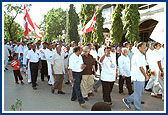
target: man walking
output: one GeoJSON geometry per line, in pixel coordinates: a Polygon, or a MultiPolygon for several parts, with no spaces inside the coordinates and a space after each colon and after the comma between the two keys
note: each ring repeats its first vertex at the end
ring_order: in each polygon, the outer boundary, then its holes
{"type": "Polygon", "coordinates": [[[56,88],[57,90],[58,88],[58,94],[65,94],[62,90],[62,85],[64,77],[65,70],[64,59],[64,55],[61,55],[61,47],[59,44],[56,48],[56,50],[57,52],[52,56],[51,61],[51,66],[52,74],[54,77],[54,81],[55,79],[54,85],[51,89],[51,92],[54,93],[56,88]]]}
{"type": "Polygon", "coordinates": [[[82,73],[81,73],[86,66],[85,64],[84,66],[83,60],[81,54],[80,56],[82,49],[78,46],[74,48],[74,53],[70,56],[69,63],[70,79],[73,84],[74,82],[73,87],[72,95],[71,100],[72,101],[76,101],[78,98],[78,101],[81,107],[83,107],[85,102],[81,93],[81,91],[80,86],[82,77],[82,73]]]}
{"type": "Polygon", "coordinates": [[[86,66],[84,70],[82,72],[81,88],[81,92],[86,102],[87,101],[89,100],[88,97],[89,92],[92,90],[94,83],[94,76],[91,74],[93,74],[92,69],[93,69],[96,77],[95,62],[93,56],[92,57],[89,53],[89,48],[90,47],[86,46],[83,51],[84,52],[82,56],[83,61],[86,66]]]}
{"type": "Polygon", "coordinates": [[[41,59],[37,52],[36,51],[36,46],[34,43],[32,46],[32,50],[28,52],[27,57],[26,69],[28,69],[28,64],[30,60],[30,70],[31,74],[32,86],[34,90],[38,89],[36,87],[37,85],[36,80],[37,82],[38,68],[40,64],[40,69],[42,67],[41,63],[41,59]]]}
{"type": "Polygon", "coordinates": [[[149,78],[150,77],[146,74],[145,69],[146,71],[146,64],[145,55],[144,55],[146,51],[146,46],[144,42],[140,42],[137,46],[137,50],[138,49],[134,54],[132,58],[132,62],[131,75],[131,79],[133,82],[134,87],[134,91],[128,98],[124,99],[123,100],[123,101],[125,104],[127,108],[131,108],[130,105],[131,102],[134,102],[134,108],[136,111],[140,111],[142,110],[141,105],[142,95],[144,91],[145,80],[146,82],[149,78]]]}

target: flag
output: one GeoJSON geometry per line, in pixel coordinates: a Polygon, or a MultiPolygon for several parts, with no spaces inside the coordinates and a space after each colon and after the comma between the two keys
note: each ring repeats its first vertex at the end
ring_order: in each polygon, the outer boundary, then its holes
{"type": "Polygon", "coordinates": [[[39,28],[34,21],[34,24],[30,17],[30,15],[29,15],[25,5],[24,6],[24,32],[25,38],[29,32],[34,31],[37,37],[40,38],[42,37],[42,33],[40,32],[40,28],[39,28]]]}
{"type": "Polygon", "coordinates": [[[95,18],[96,9],[96,7],[94,13],[94,14],[91,20],[83,27],[82,32],[82,36],[86,33],[91,32],[94,28],[96,17],[95,18]]]}
{"type": "Polygon", "coordinates": [[[108,47],[109,45],[110,39],[107,37],[106,36],[105,42],[107,45],[108,47]]]}

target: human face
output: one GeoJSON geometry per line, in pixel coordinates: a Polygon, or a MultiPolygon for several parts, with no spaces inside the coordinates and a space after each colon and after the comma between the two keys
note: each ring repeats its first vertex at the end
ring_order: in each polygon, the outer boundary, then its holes
{"type": "Polygon", "coordinates": [[[127,50],[126,49],[122,52],[125,57],[127,54],[127,50]]]}
{"type": "Polygon", "coordinates": [[[141,53],[145,54],[146,50],[146,45],[144,43],[139,49],[141,53]]]}
{"type": "Polygon", "coordinates": [[[129,50],[132,50],[132,45],[129,45],[129,50]]]}
{"type": "Polygon", "coordinates": [[[109,55],[111,50],[110,49],[106,49],[105,52],[109,55]]]}
{"type": "Polygon", "coordinates": [[[111,47],[111,51],[114,52],[115,52],[115,47],[111,47]]]}
{"type": "Polygon", "coordinates": [[[86,48],[83,50],[84,54],[84,55],[88,56],[89,52],[88,48],[86,48]]]}
{"type": "Polygon", "coordinates": [[[158,50],[161,48],[161,44],[158,44],[156,47],[157,51],[158,50]]]}

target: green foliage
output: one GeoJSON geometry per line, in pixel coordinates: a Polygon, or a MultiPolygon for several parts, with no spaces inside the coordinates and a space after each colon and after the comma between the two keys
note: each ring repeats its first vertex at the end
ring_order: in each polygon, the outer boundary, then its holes
{"type": "Polygon", "coordinates": [[[111,35],[112,43],[117,44],[118,44],[122,41],[123,31],[123,23],[121,18],[122,16],[122,12],[121,14],[122,11],[121,6],[118,4],[117,4],[112,15],[113,23],[112,21],[111,31],[111,35]]]}
{"type": "Polygon", "coordinates": [[[60,8],[56,9],[52,8],[54,9],[49,10],[45,16],[44,14],[44,19],[41,23],[40,26],[44,32],[43,34],[44,38],[47,38],[48,40],[48,42],[50,42],[54,39],[58,39],[60,35],[61,37],[63,33],[63,29],[64,31],[66,27],[66,11],[62,11],[64,10],[60,8]]]}
{"type": "Polygon", "coordinates": [[[11,105],[11,108],[10,109],[14,111],[21,111],[22,109],[22,100],[20,99],[16,99],[16,103],[11,105]]]}
{"type": "Polygon", "coordinates": [[[124,30],[126,34],[126,36],[125,36],[128,41],[132,43],[137,40],[138,41],[140,40],[139,33],[139,26],[140,18],[140,14],[138,10],[139,9],[137,4],[130,4],[126,5],[124,13],[124,20],[125,22],[124,26],[124,30]]]}
{"type": "Polygon", "coordinates": [[[93,44],[102,43],[104,39],[103,30],[103,26],[104,18],[102,16],[102,12],[103,11],[99,10],[99,7],[96,11],[96,21],[95,26],[93,32],[93,38],[91,42],[95,43],[93,44]]]}
{"type": "MultiPolygon", "coordinates": [[[[4,20],[5,36],[6,38],[7,36],[8,40],[16,41],[18,37],[22,36],[24,34],[20,33],[23,32],[20,25],[14,21],[18,15],[19,14],[23,13],[24,6],[22,5],[24,4],[14,4],[16,5],[10,4],[5,4],[4,7],[5,7],[4,14],[5,19],[6,19],[8,20],[4,20]],[[17,34],[17,38],[16,36],[15,34],[17,34]]],[[[26,4],[27,10],[28,8],[28,11],[31,6],[31,4],[26,4]]]]}
{"type": "MultiPolygon", "coordinates": [[[[81,22],[81,26],[82,28],[90,21],[93,16],[95,8],[95,4],[82,4],[81,7],[80,16],[81,22]]],[[[92,35],[92,32],[89,32],[85,34],[83,38],[82,36],[82,42],[91,42],[92,38],[91,39],[92,35]]]]}
{"type": "Polygon", "coordinates": [[[21,25],[18,23],[14,21],[12,22],[12,16],[10,16],[6,14],[4,16],[4,37],[7,38],[9,39],[7,40],[19,41],[22,36],[24,36],[24,31],[21,25]],[[12,23],[12,25],[10,28],[10,24],[12,23]]]}
{"type": "Polygon", "coordinates": [[[69,28],[68,26],[69,30],[68,28],[69,32],[68,30],[68,38],[69,40],[68,39],[69,42],[74,41],[77,43],[78,42],[79,42],[78,26],[79,22],[79,17],[77,13],[76,12],[75,8],[73,4],[70,4],[69,6],[68,17],[69,21],[68,19],[69,28]]]}

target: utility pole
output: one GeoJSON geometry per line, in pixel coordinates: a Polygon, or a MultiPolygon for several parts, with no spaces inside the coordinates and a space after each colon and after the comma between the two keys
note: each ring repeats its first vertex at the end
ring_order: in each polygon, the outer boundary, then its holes
{"type": "Polygon", "coordinates": [[[68,39],[68,7],[66,10],[66,40],[65,40],[67,43],[68,39]]]}

